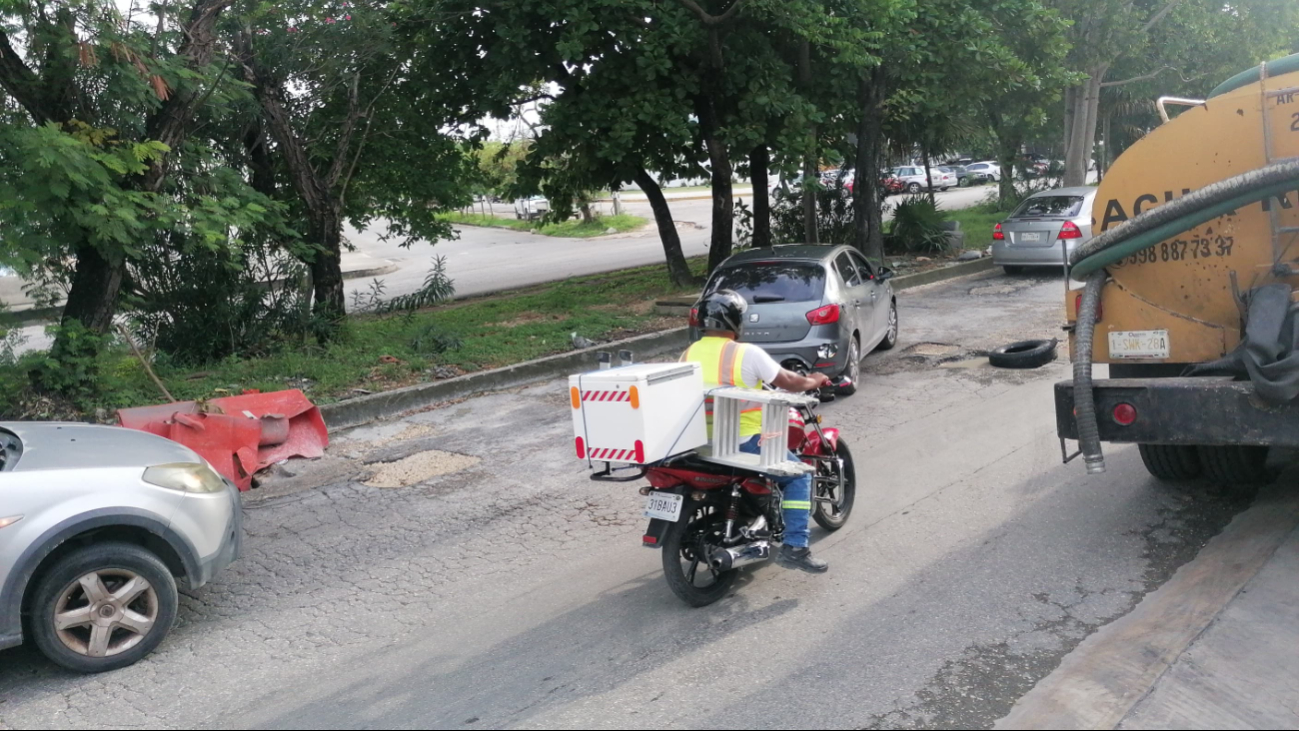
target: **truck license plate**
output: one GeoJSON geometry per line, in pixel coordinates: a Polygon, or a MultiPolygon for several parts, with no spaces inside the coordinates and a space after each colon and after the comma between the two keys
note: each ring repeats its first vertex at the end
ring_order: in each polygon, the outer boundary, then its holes
{"type": "Polygon", "coordinates": [[[1166,359],[1170,357],[1170,348],[1168,330],[1153,330],[1151,331],[1119,331],[1109,333],[1109,350],[1111,358],[1120,359],[1166,359]]]}
{"type": "Polygon", "coordinates": [[[668,493],[651,493],[647,500],[644,516],[648,518],[664,520],[670,522],[675,522],[679,519],[684,500],[684,496],[668,493]]]}

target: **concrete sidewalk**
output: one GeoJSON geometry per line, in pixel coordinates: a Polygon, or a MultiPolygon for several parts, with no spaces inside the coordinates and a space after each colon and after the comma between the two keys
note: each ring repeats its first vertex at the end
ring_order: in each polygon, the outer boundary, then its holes
{"type": "Polygon", "coordinates": [[[1211,729],[1299,728],[1299,549],[1299,474],[1288,470],[1277,483],[1261,491],[1253,506],[1239,516],[1159,590],[1147,596],[1133,611],[1087,639],[1017,703],[1011,713],[995,726],[1000,729],[1211,729]]]}

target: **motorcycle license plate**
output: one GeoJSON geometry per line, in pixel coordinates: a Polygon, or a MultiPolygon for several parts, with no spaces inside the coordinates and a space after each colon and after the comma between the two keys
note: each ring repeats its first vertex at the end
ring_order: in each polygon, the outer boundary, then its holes
{"type": "Polygon", "coordinates": [[[647,500],[644,516],[648,518],[664,520],[670,522],[675,522],[679,519],[684,500],[684,496],[668,493],[652,493],[647,500]]]}

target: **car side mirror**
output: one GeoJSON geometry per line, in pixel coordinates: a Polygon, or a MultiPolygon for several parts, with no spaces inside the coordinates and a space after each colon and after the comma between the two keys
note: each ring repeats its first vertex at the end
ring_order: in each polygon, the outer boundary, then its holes
{"type": "Polygon", "coordinates": [[[887,267],[881,267],[878,272],[877,277],[878,281],[887,281],[891,279],[895,276],[895,272],[887,267]]]}

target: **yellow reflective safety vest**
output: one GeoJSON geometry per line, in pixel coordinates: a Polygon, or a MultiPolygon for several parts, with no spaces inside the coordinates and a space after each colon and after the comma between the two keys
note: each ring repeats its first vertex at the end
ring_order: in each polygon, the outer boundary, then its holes
{"type": "MultiPolygon", "coordinates": [[[[750,344],[740,343],[727,338],[715,337],[704,337],[689,347],[680,360],[684,362],[695,362],[701,365],[705,388],[710,389],[720,386],[735,386],[757,389],[762,387],[762,383],[746,383],[743,378],[742,367],[748,349],[757,347],[750,344]]],[[[759,403],[745,403],[740,420],[740,437],[747,437],[760,434],[762,430],[762,408],[759,403]]],[[[713,400],[709,397],[706,401],[706,420],[708,433],[711,440],[713,421],[713,400]]]]}

